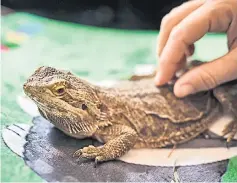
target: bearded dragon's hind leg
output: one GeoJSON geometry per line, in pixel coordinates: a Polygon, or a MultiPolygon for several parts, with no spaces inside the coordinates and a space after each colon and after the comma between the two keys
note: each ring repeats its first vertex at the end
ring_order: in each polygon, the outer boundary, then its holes
{"type": "MultiPolygon", "coordinates": [[[[105,161],[113,160],[122,156],[129,150],[134,146],[137,140],[137,135],[135,131],[131,128],[126,126],[120,125],[114,125],[116,126],[111,126],[104,128],[103,129],[103,134],[106,134],[106,132],[110,135],[114,137],[114,138],[110,140],[102,146],[98,147],[91,146],[85,147],[82,149],[77,150],[74,154],[73,157],[81,157],[91,159],[95,159],[95,163],[105,161]]],[[[100,135],[100,131],[96,132],[99,133],[96,135],[100,135]]]]}
{"type": "Polygon", "coordinates": [[[222,85],[214,89],[214,94],[215,96],[219,101],[222,105],[223,110],[229,113],[233,116],[233,120],[228,124],[227,124],[222,132],[223,132],[223,136],[228,135],[227,140],[227,145],[234,137],[237,133],[237,80],[235,80],[228,83],[222,85]]]}

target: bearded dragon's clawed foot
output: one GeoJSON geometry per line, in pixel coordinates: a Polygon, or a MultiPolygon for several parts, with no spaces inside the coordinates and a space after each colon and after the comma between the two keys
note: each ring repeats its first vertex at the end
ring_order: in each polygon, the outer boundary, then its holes
{"type": "Polygon", "coordinates": [[[97,159],[99,161],[104,159],[103,156],[105,155],[104,151],[103,146],[99,147],[95,147],[91,145],[87,147],[85,147],[76,151],[73,155],[73,157],[81,157],[91,159],[97,159]]]}
{"type": "Polygon", "coordinates": [[[73,157],[78,157],[90,159],[95,159],[95,168],[98,163],[99,162],[111,160],[115,159],[116,157],[120,157],[121,155],[122,154],[126,152],[126,151],[121,150],[119,151],[112,149],[114,148],[109,148],[105,146],[95,147],[91,145],[87,147],[85,147],[76,151],[73,155],[73,157]]]}
{"type": "Polygon", "coordinates": [[[73,157],[79,157],[91,159],[95,159],[95,168],[96,166],[99,161],[103,161],[106,160],[106,155],[105,157],[106,153],[105,154],[104,150],[103,146],[99,147],[95,147],[91,145],[87,147],[85,147],[76,151],[73,155],[73,157]]]}
{"type": "Polygon", "coordinates": [[[77,150],[73,155],[73,157],[81,157],[91,159],[95,159],[95,163],[105,161],[113,160],[122,156],[129,150],[133,147],[136,142],[137,138],[137,135],[134,130],[128,127],[119,125],[115,125],[109,127],[103,130],[108,130],[108,133],[112,132],[114,136],[114,138],[110,140],[102,146],[96,147],[90,145],[81,149],[77,150]]]}
{"type": "Polygon", "coordinates": [[[228,146],[228,142],[229,144],[237,132],[237,121],[233,120],[233,121],[227,124],[222,132],[224,137],[226,135],[228,134],[227,143],[227,148],[228,146]]]}
{"type": "Polygon", "coordinates": [[[80,156],[80,157],[91,158],[95,158],[96,156],[97,155],[98,155],[101,150],[100,151],[98,146],[98,148],[91,145],[87,146],[89,147],[85,147],[76,151],[73,155],[73,157],[80,156]]]}

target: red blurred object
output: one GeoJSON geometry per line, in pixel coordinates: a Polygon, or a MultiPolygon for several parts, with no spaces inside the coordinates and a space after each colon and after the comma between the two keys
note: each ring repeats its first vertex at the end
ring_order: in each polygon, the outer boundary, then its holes
{"type": "Polygon", "coordinates": [[[1,51],[8,51],[9,49],[9,48],[3,45],[1,45],[1,51]]]}

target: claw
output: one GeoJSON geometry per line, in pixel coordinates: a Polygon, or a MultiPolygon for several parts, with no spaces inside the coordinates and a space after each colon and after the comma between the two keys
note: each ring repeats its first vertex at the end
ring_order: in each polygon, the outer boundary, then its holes
{"type": "Polygon", "coordinates": [[[82,150],[80,149],[76,151],[75,151],[73,155],[73,157],[78,157],[82,155],[82,150]]]}
{"type": "Polygon", "coordinates": [[[229,149],[229,142],[226,141],[225,145],[226,143],[226,148],[229,149]]]}
{"type": "Polygon", "coordinates": [[[103,160],[103,152],[101,147],[96,147],[92,145],[90,145],[88,146],[83,148],[76,151],[73,155],[73,157],[78,156],[80,158],[95,159],[95,163],[94,167],[96,167],[98,163],[101,159],[102,158],[103,160]]]}
{"type": "Polygon", "coordinates": [[[231,141],[237,132],[237,125],[236,121],[233,121],[231,122],[225,126],[224,130],[222,131],[222,135],[225,136],[225,135],[229,134],[226,141],[226,147],[229,148],[229,146],[228,146],[231,141]]]}
{"type": "Polygon", "coordinates": [[[234,127],[234,122],[231,122],[227,124],[224,128],[222,132],[223,137],[224,136],[231,132],[234,127]]]}
{"type": "Polygon", "coordinates": [[[227,142],[230,142],[234,137],[237,132],[237,126],[236,124],[233,130],[232,128],[232,131],[230,133],[228,139],[227,137],[227,142]]]}
{"type": "Polygon", "coordinates": [[[95,157],[94,168],[96,168],[98,164],[98,159],[96,158],[95,157]]]}

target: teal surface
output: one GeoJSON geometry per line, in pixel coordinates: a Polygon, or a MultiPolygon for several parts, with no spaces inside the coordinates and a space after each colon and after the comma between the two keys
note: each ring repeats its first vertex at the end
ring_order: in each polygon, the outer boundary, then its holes
{"type": "MultiPolygon", "coordinates": [[[[1,128],[14,123],[26,123],[31,124],[31,117],[24,113],[18,105],[16,101],[17,97],[22,94],[22,87],[23,83],[34,70],[40,66],[45,65],[70,70],[79,76],[90,80],[97,81],[105,79],[118,79],[128,77],[132,72],[136,64],[156,64],[156,38],[159,31],[130,31],[91,27],[55,21],[23,13],[17,13],[2,18],[2,31],[1,40],[3,44],[9,47],[9,50],[2,52],[1,59],[1,109],[1,128]],[[23,31],[25,35],[21,35],[23,31]]],[[[14,154],[5,146],[1,139],[1,172],[2,174],[1,181],[6,182],[34,182],[42,180],[25,165],[23,160],[14,154]]],[[[223,55],[227,51],[226,42],[226,38],[222,35],[209,34],[196,43],[196,49],[195,58],[207,61],[223,55]]]]}

